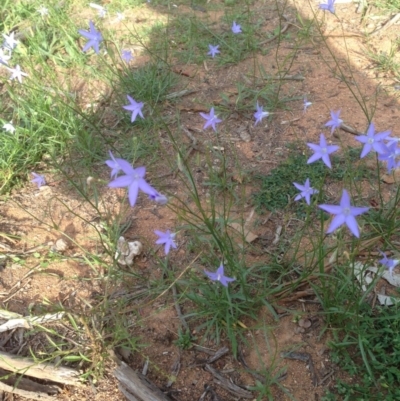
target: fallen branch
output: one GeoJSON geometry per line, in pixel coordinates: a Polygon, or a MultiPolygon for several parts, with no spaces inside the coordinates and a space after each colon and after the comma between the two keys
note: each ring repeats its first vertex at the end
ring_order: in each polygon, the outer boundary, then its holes
{"type": "Polygon", "coordinates": [[[208,386],[210,385],[205,385],[205,390],[201,396],[198,401],[204,401],[207,394],[210,393],[211,397],[211,400],[209,401],[221,401],[221,398],[218,396],[213,388],[214,387],[208,386]]]}
{"type": "Polygon", "coordinates": [[[353,135],[359,136],[360,135],[365,135],[365,133],[358,132],[357,130],[353,128],[342,123],[340,126],[340,129],[353,135]]]}
{"type": "Polygon", "coordinates": [[[244,389],[238,386],[230,381],[226,378],[218,371],[211,367],[210,365],[206,364],[205,366],[205,370],[212,374],[214,378],[215,383],[219,385],[234,395],[234,396],[244,398],[251,399],[255,398],[251,392],[244,389]]]}
{"type": "Polygon", "coordinates": [[[378,33],[380,33],[396,23],[400,20],[400,13],[397,13],[397,14],[382,26],[370,34],[370,36],[373,36],[377,34],[378,33]]]}
{"type": "Polygon", "coordinates": [[[188,90],[187,89],[180,91],[171,93],[166,96],[166,99],[173,99],[178,97],[182,97],[198,92],[197,90],[188,90]]]}
{"type": "Polygon", "coordinates": [[[15,313],[0,309],[0,320],[6,320],[8,321],[0,325],[0,333],[18,328],[31,329],[35,325],[39,325],[60,320],[64,317],[64,312],[60,312],[55,314],[48,314],[41,316],[23,316],[15,313]]]}
{"type": "Polygon", "coordinates": [[[120,383],[119,387],[121,391],[129,401],[171,401],[171,399],[165,395],[162,391],[147,379],[147,378],[136,372],[123,362],[114,370],[114,375],[120,383]]]}
{"type": "Polygon", "coordinates": [[[305,77],[299,74],[295,74],[297,75],[292,75],[274,76],[264,76],[263,79],[266,80],[280,80],[278,81],[284,80],[288,80],[301,81],[305,80],[305,77]]]}
{"type": "Polygon", "coordinates": [[[13,372],[40,379],[68,385],[79,386],[82,384],[79,379],[79,372],[73,369],[62,366],[58,367],[53,364],[36,363],[32,359],[19,357],[2,352],[0,352],[0,368],[13,372]]]}
{"type": "Polygon", "coordinates": [[[174,384],[176,380],[180,370],[181,365],[180,361],[181,357],[180,351],[179,354],[174,363],[172,367],[170,376],[168,381],[166,387],[169,388],[174,384]]]}
{"type": "Polygon", "coordinates": [[[229,349],[226,347],[222,347],[222,348],[216,351],[214,355],[207,360],[207,364],[210,364],[214,362],[229,352],[229,349]]]}
{"type": "Polygon", "coordinates": [[[227,347],[223,347],[216,351],[211,351],[203,347],[195,345],[194,348],[198,351],[206,353],[210,355],[211,355],[208,359],[204,359],[196,360],[197,364],[190,365],[191,367],[202,366],[213,363],[214,362],[230,351],[227,347]]]}
{"type": "Polygon", "coordinates": [[[20,375],[11,374],[8,372],[0,369],[0,390],[6,392],[18,395],[26,398],[29,400],[52,401],[56,400],[56,396],[60,391],[59,387],[48,385],[44,385],[33,381],[25,377],[21,377],[20,375]]]}

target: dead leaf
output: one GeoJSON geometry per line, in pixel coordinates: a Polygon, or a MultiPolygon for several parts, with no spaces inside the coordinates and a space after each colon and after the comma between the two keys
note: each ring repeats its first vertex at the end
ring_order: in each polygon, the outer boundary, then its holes
{"type": "Polygon", "coordinates": [[[382,181],[387,184],[391,184],[400,182],[400,169],[396,169],[390,174],[384,174],[382,177],[382,181]]]}
{"type": "Polygon", "coordinates": [[[250,243],[254,241],[254,240],[258,238],[258,235],[255,234],[249,230],[245,228],[243,229],[241,225],[238,223],[232,223],[228,225],[242,235],[244,234],[245,240],[246,242],[250,243]]]}

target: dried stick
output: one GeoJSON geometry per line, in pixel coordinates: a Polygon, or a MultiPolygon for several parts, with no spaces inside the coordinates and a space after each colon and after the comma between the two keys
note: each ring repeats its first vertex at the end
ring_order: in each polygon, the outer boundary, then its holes
{"type": "Polygon", "coordinates": [[[380,33],[396,23],[400,18],[400,13],[398,13],[385,24],[370,34],[370,36],[373,36],[377,34],[378,33],[380,33]]]}
{"type": "Polygon", "coordinates": [[[285,75],[281,77],[277,76],[264,76],[263,79],[266,80],[287,80],[302,81],[306,78],[299,74],[295,75],[285,75]]]}
{"type": "Polygon", "coordinates": [[[60,391],[59,387],[37,383],[27,378],[16,375],[10,375],[9,372],[0,369],[0,390],[3,391],[14,394],[24,397],[29,400],[50,401],[55,401],[57,397],[56,396],[60,391]]]}
{"type": "Polygon", "coordinates": [[[168,381],[166,387],[169,388],[171,387],[176,380],[177,376],[179,373],[181,367],[181,363],[180,362],[181,356],[180,351],[172,367],[171,373],[168,381]]]}
{"type": "Polygon", "coordinates": [[[213,387],[206,384],[207,385],[204,385],[205,390],[198,400],[199,401],[204,401],[208,393],[212,394],[211,395],[211,400],[209,401],[221,401],[221,400],[213,388],[213,387]]]}
{"type": "Polygon", "coordinates": [[[210,364],[214,362],[229,352],[229,349],[226,347],[224,347],[216,351],[214,355],[208,359],[206,363],[210,364]]]}
{"type": "Polygon", "coordinates": [[[124,390],[122,391],[129,400],[140,401],[171,401],[171,399],[167,396],[157,387],[153,384],[146,378],[136,372],[123,362],[122,362],[120,366],[115,369],[114,374],[117,379],[124,390]],[[129,399],[127,396],[128,393],[129,399]]]}
{"type": "Polygon", "coordinates": [[[205,370],[212,374],[214,377],[214,381],[219,385],[237,397],[245,398],[250,399],[254,398],[253,394],[249,391],[245,390],[242,388],[236,385],[223,376],[220,372],[210,366],[210,365],[206,364],[205,366],[205,370]]]}
{"type": "Polygon", "coordinates": [[[353,128],[342,123],[340,126],[340,129],[344,131],[353,135],[359,136],[360,135],[366,135],[363,133],[361,133],[356,130],[353,128]]]}

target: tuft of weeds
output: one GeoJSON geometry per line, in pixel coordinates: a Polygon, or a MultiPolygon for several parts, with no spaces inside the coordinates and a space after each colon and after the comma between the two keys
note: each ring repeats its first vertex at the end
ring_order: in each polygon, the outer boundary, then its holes
{"type": "Polygon", "coordinates": [[[18,91],[10,91],[6,111],[3,116],[3,122],[12,121],[17,126],[15,133],[5,133],[0,136],[0,181],[2,182],[0,190],[4,192],[9,190],[12,186],[27,178],[26,172],[31,170],[46,156],[65,153],[69,142],[73,139],[77,132],[81,133],[85,131],[82,121],[71,108],[68,101],[64,102],[58,102],[54,94],[35,88],[30,89],[22,97],[18,91]]]}
{"type": "Polygon", "coordinates": [[[174,342],[177,347],[183,350],[189,349],[192,347],[193,343],[196,339],[197,338],[192,337],[191,333],[187,331],[183,331],[180,327],[178,330],[178,339],[174,342]]]}
{"type": "Polygon", "coordinates": [[[237,18],[233,15],[226,15],[223,20],[223,28],[219,30],[215,29],[215,24],[206,22],[191,15],[180,15],[179,18],[173,18],[170,22],[167,29],[164,25],[159,25],[154,28],[151,34],[153,38],[152,44],[149,50],[154,54],[163,53],[182,63],[192,63],[199,64],[206,60],[213,60],[218,65],[223,65],[237,63],[243,60],[254,52],[259,51],[258,40],[256,33],[260,23],[254,22],[253,17],[249,11],[237,18]],[[210,44],[214,45],[219,45],[221,53],[212,59],[207,55],[210,44]],[[231,29],[232,23],[234,19],[242,25],[243,33],[236,35],[232,34],[231,29]],[[173,41],[167,41],[166,33],[174,38],[173,41]]]}
{"type": "Polygon", "coordinates": [[[339,379],[332,390],[325,396],[325,400],[330,400],[335,395],[343,396],[356,401],[384,399],[394,401],[400,399],[400,390],[397,385],[400,380],[400,308],[398,304],[391,307],[381,306],[373,308],[366,302],[357,312],[351,302],[358,302],[359,295],[353,299],[347,298],[348,307],[344,308],[342,303],[336,303],[336,310],[330,313],[340,316],[341,326],[343,330],[338,327],[334,332],[336,337],[330,344],[332,351],[332,361],[337,364],[355,380],[351,383],[339,379]]]}
{"type": "Polygon", "coordinates": [[[398,0],[373,0],[370,4],[381,10],[382,13],[393,13],[393,12],[397,13],[400,8],[400,1],[398,0]]]}
{"type": "MultiPolygon", "coordinates": [[[[172,72],[168,65],[164,62],[150,62],[141,67],[133,71],[126,70],[124,74],[120,74],[119,77],[118,87],[120,92],[124,94],[134,94],[135,99],[146,102],[151,107],[155,107],[155,105],[165,100],[173,87],[177,84],[177,75],[172,72]]],[[[148,111],[152,114],[152,109],[148,111]]]]}
{"type": "Polygon", "coordinates": [[[400,77],[400,64],[398,58],[397,58],[399,46],[397,42],[392,44],[390,49],[388,52],[384,51],[377,53],[371,51],[367,53],[367,54],[370,59],[375,65],[375,67],[378,71],[391,74],[396,77],[400,77]]]}

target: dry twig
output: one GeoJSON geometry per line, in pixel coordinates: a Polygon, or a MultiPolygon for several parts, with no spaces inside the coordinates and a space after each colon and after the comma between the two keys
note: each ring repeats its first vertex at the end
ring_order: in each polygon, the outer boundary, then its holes
{"type": "Polygon", "coordinates": [[[235,396],[243,398],[250,399],[254,398],[253,394],[251,392],[244,389],[240,387],[233,383],[222,375],[219,371],[211,367],[210,365],[206,364],[205,366],[205,370],[212,374],[214,377],[214,382],[222,387],[228,391],[235,396]]]}
{"type": "Polygon", "coordinates": [[[382,33],[382,32],[398,22],[400,19],[400,13],[398,13],[393,17],[385,24],[370,34],[370,36],[374,36],[378,33],[382,33]]]}
{"type": "Polygon", "coordinates": [[[121,362],[120,366],[115,369],[114,374],[120,383],[119,389],[120,389],[128,400],[139,401],[171,401],[171,399],[167,396],[157,387],[146,378],[139,373],[136,372],[123,362],[121,362]]]}
{"type": "Polygon", "coordinates": [[[61,391],[58,387],[51,385],[46,385],[34,382],[28,378],[17,375],[10,375],[10,373],[1,369],[0,370],[0,390],[3,391],[21,396],[29,400],[50,401],[56,400],[56,395],[61,391]]]}

